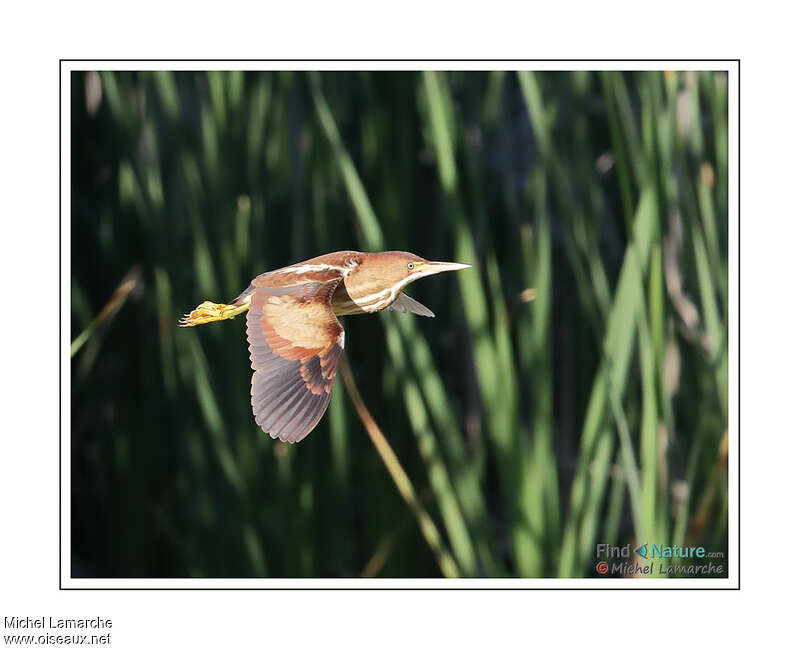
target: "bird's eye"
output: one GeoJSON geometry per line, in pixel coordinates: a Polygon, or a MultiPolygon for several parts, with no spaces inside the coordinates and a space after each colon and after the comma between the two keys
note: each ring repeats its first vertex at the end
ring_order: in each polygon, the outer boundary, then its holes
{"type": "Polygon", "coordinates": [[[407,265],[407,267],[410,271],[411,270],[414,268],[414,264],[413,262],[409,262],[407,265]]]}

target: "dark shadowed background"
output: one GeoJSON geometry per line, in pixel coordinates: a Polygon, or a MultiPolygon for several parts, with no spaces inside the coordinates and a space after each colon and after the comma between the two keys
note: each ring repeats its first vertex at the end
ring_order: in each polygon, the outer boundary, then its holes
{"type": "Polygon", "coordinates": [[[292,446],[272,441],[254,423],[249,402],[250,369],[243,317],[190,330],[177,329],[177,319],[203,300],[228,301],[262,272],[337,249],[407,250],[428,258],[471,263],[473,269],[422,280],[408,292],[436,312],[435,320],[403,314],[343,318],[350,364],[364,401],[405,468],[462,576],[595,576],[595,544],[689,544],[727,553],[728,301],[727,78],[716,72],[412,73],[93,72],[72,74],[71,190],[72,428],[72,566],[73,577],[439,577],[442,570],[366,433],[339,378],[329,412],[305,442],[292,446]]]}

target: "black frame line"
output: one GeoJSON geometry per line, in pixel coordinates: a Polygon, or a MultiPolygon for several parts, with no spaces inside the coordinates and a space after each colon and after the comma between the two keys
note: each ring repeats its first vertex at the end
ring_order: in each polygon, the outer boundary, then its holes
{"type": "MultiPolygon", "coordinates": [[[[81,59],[59,58],[59,110],[58,180],[59,194],[59,249],[58,253],[59,271],[59,341],[58,345],[59,377],[58,509],[59,513],[58,566],[58,591],[428,591],[640,591],[741,591],[741,585],[741,58],[705,59],[678,58],[674,59],[430,59],[423,58],[403,59],[148,59],[81,59]],[[738,177],[737,198],[738,207],[737,218],[738,289],[737,296],[739,309],[737,315],[738,330],[737,347],[739,362],[739,372],[737,378],[738,468],[738,532],[737,585],[733,587],[564,587],[422,587],[341,587],[98,587],[64,587],[62,583],[62,475],[61,471],[62,451],[62,366],[61,353],[62,311],[61,291],[62,281],[61,265],[62,223],[62,82],[63,63],[84,62],[162,62],[291,62],[505,62],[511,63],[562,62],[628,63],[647,62],[737,62],[737,102],[738,112],[737,133],[739,141],[737,152],[738,177]]],[[[231,578],[201,578],[198,580],[228,580],[231,578]]],[[[288,578],[294,580],[318,580],[318,578],[288,578]]],[[[132,580],[161,580],[158,578],[135,578],[132,580]]],[[[243,578],[243,580],[263,580],[263,578],[243,578]]],[[[357,578],[349,578],[355,582],[362,582],[357,578]]],[[[730,122],[727,131],[730,137],[730,122]]]]}

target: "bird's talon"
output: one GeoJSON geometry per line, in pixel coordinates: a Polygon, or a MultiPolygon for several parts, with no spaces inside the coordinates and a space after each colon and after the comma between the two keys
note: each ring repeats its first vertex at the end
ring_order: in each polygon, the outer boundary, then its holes
{"type": "Polygon", "coordinates": [[[249,302],[239,305],[219,304],[208,301],[204,301],[188,314],[179,320],[179,326],[184,327],[190,327],[207,323],[234,318],[240,313],[247,310],[249,306],[249,302]]]}

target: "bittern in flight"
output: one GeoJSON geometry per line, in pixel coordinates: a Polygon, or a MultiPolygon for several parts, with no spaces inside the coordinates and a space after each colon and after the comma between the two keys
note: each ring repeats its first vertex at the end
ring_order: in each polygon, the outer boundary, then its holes
{"type": "Polygon", "coordinates": [[[246,290],[230,304],[204,302],[179,321],[181,326],[188,327],[231,318],[247,310],[247,331],[252,369],[251,400],[255,420],[263,430],[281,441],[298,442],[312,431],[326,410],[330,401],[337,365],[344,349],[346,335],[336,316],[372,313],[387,309],[433,317],[433,312],[404,293],[402,289],[417,279],[442,272],[468,268],[466,264],[430,261],[406,252],[363,253],[354,251],[342,251],[321,256],[257,276],[246,290]]]}

